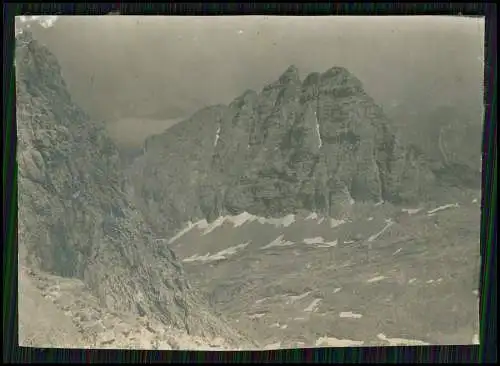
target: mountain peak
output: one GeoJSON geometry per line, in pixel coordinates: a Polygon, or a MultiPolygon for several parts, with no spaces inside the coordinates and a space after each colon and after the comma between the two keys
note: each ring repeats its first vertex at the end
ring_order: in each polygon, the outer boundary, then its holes
{"type": "Polygon", "coordinates": [[[335,92],[339,96],[344,96],[353,95],[359,93],[363,93],[363,86],[360,80],[350,72],[347,68],[335,66],[322,73],[319,77],[319,81],[322,88],[326,91],[335,92]]]}
{"type": "Polygon", "coordinates": [[[340,75],[346,75],[352,76],[352,75],[347,68],[339,66],[333,66],[323,73],[323,76],[328,77],[334,77],[340,75]]]}
{"type": "Polygon", "coordinates": [[[285,83],[296,82],[300,82],[299,72],[297,67],[296,66],[292,64],[283,72],[279,79],[280,83],[285,84],[285,83]]]}

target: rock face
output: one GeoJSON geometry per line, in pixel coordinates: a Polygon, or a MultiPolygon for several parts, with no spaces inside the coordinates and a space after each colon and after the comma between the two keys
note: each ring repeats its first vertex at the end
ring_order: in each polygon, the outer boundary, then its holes
{"type": "Polygon", "coordinates": [[[443,106],[431,111],[418,127],[419,134],[415,133],[415,144],[425,155],[431,168],[440,179],[450,185],[478,189],[481,184],[480,163],[482,131],[482,123],[477,123],[483,119],[476,110],[472,109],[458,112],[453,106],[443,106]]]}
{"type": "Polygon", "coordinates": [[[172,251],[161,245],[143,217],[129,200],[131,186],[121,171],[122,167],[115,147],[106,135],[102,124],[90,120],[84,112],[73,103],[68,93],[57,62],[51,53],[25,32],[17,39],[15,60],[16,64],[19,188],[19,245],[20,261],[31,267],[63,277],[72,277],[82,280],[103,305],[112,310],[152,316],[167,324],[192,334],[216,336],[221,335],[235,342],[242,342],[242,337],[231,330],[223,322],[211,315],[185,278],[183,270],[172,251]]]}
{"type": "Polygon", "coordinates": [[[168,233],[185,221],[205,217],[210,220],[224,213],[236,214],[244,211],[263,216],[277,216],[304,209],[338,216],[354,201],[412,201],[429,195],[435,178],[416,151],[403,146],[384,113],[364,91],[361,82],[344,68],[335,66],[323,73],[312,73],[301,82],[297,68],[290,66],[277,81],[264,87],[261,92],[247,91],[227,106],[216,106],[204,109],[160,135],[149,138],[145,145],[145,155],[136,160],[130,171],[139,205],[143,207],[156,227],[168,233]]]}

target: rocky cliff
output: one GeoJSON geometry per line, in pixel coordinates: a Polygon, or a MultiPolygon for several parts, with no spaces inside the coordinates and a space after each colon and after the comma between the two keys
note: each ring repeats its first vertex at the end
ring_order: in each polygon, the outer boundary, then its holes
{"type": "Polygon", "coordinates": [[[146,141],[144,155],[136,160],[130,171],[138,201],[156,227],[168,234],[184,221],[205,217],[212,219],[224,213],[236,214],[245,211],[262,216],[277,216],[301,210],[310,210],[338,216],[356,201],[390,201],[395,203],[425,198],[430,195],[435,176],[415,149],[405,147],[381,108],[365,93],[361,82],[345,68],[335,66],[323,73],[312,73],[301,81],[296,67],[290,66],[276,81],[264,87],[260,93],[248,90],[227,106],[215,106],[204,109],[160,135],[153,136],[146,141]]]}
{"type": "Polygon", "coordinates": [[[154,318],[164,324],[198,335],[212,337],[221,335],[234,344],[244,344],[243,337],[228,328],[224,322],[212,316],[202,300],[190,286],[173,252],[157,241],[154,233],[141,214],[129,200],[131,186],[124,175],[116,148],[106,135],[102,124],[90,120],[84,112],[72,102],[56,59],[26,31],[18,36],[15,53],[18,143],[17,148],[19,172],[19,251],[21,264],[59,276],[80,279],[99,300],[102,306],[115,311],[133,313],[154,318]]]}

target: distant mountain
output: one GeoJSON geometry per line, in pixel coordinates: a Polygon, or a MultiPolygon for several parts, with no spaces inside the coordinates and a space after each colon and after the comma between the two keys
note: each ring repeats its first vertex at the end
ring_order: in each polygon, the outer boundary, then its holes
{"type": "Polygon", "coordinates": [[[463,108],[459,111],[455,106],[445,105],[432,110],[426,114],[422,114],[421,122],[407,129],[414,132],[414,138],[411,144],[422,151],[434,172],[445,185],[460,186],[467,188],[478,189],[481,183],[481,154],[482,130],[484,115],[475,108],[463,108]]]}
{"type": "Polygon", "coordinates": [[[50,52],[26,31],[18,36],[15,53],[18,141],[17,147],[19,170],[19,243],[20,261],[22,265],[58,276],[79,279],[98,299],[102,307],[117,312],[130,313],[155,319],[165,326],[170,326],[192,334],[210,337],[222,336],[233,344],[242,345],[246,340],[212,315],[200,297],[190,286],[173,252],[158,242],[148,223],[129,200],[131,186],[121,171],[123,167],[116,148],[105,132],[104,125],[90,120],[84,112],[73,103],[60,72],[58,62],[50,52]]]}
{"type": "Polygon", "coordinates": [[[301,81],[296,67],[290,66],[275,82],[265,86],[260,93],[248,90],[227,106],[219,105],[200,110],[187,120],[172,127],[164,133],[146,139],[144,156],[138,158],[130,169],[130,174],[138,201],[158,230],[168,231],[179,227],[180,223],[197,218],[213,219],[223,213],[237,214],[244,211],[263,216],[277,216],[304,210],[340,215],[355,201],[372,201],[409,202],[433,197],[437,177],[418,150],[403,144],[396,130],[381,108],[365,93],[361,82],[345,68],[335,66],[323,73],[312,73],[301,81]]]}

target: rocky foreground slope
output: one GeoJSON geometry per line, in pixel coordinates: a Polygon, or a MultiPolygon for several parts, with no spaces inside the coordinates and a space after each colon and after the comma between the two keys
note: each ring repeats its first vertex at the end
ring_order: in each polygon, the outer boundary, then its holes
{"type": "Polygon", "coordinates": [[[18,142],[17,148],[19,172],[19,241],[20,265],[56,276],[81,282],[102,308],[119,313],[126,313],[147,317],[160,326],[169,326],[191,335],[210,339],[221,336],[231,345],[238,347],[248,344],[245,337],[232,330],[221,320],[213,316],[186,279],[183,269],[170,249],[159,244],[144,217],[129,201],[130,184],[121,172],[122,167],[115,147],[106,135],[102,124],[90,120],[84,112],[72,102],[57,62],[50,52],[26,31],[18,36],[15,53],[18,142]]]}
{"type": "Polygon", "coordinates": [[[92,348],[166,350],[223,350],[239,348],[229,343],[222,337],[211,337],[190,335],[183,330],[159,322],[147,315],[141,316],[116,312],[102,306],[84,283],[78,279],[52,275],[21,266],[19,276],[19,341],[21,346],[52,348],[92,348]]]}
{"type": "Polygon", "coordinates": [[[244,211],[263,216],[279,216],[303,210],[320,212],[329,215],[339,215],[353,202],[414,202],[439,196],[436,175],[420,152],[413,147],[403,145],[398,135],[380,107],[364,92],[361,82],[345,68],[335,66],[323,73],[312,73],[302,81],[295,66],[291,66],[273,83],[264,87],[261,92],[247,91],[228,106],[213,106],[199,111],[189,119],[174,126],[164,133],[150,138],[146,141],[144,155],[136,160],[130,171],[139,204],[157,229],[169,233],[176,230],[183,222],[197,218],[206,218],[210,221],[222,214],[237,214],[244,211]]]}

